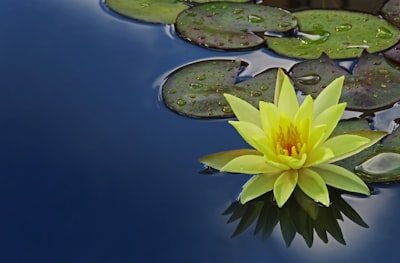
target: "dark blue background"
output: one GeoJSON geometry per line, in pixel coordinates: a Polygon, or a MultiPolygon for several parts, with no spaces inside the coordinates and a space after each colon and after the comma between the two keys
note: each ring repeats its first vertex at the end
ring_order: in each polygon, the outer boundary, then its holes
{"type": "Polygon", "coordinates": [[[260,50],[251,52],[227,53],[208,51],[185,42],[175,36],[171,26],[146,24],[125,19],[109,11],[97,0],[44,0],[28,1],[2,0],[0,11],[0,262],[99,262],[192,262],[369,262],[386,261],[398,254],[399,237],[400,191],[398,185],[378,186],[376,194],[366,200],[352,197],[346,198],[371,227],[365,230],[346,219],[342,225],[347,246],[341,245],[331,238],[327,245],[317,239],[311,249],[307,248],[303,239],[297,236],[290,249],[286,249],[278,228],[268,241],[263,242],[248,231],[234,239],[230,238],[236,224],[226,224],[227,217],[220,215],[236,197],[248,177],[243,175],[206,176],[199,173],[202,167],[196,160],[206,154],[245,146],[234,130],[224,121],[203,121],[182,117],[165,108],[159,97],[159,86],[166,75],[178,67],[200,59],[223,57],[239,57],[253,63],[247,73],[251,74],[272,65],[289,68],[291,63],[260,50]]]}

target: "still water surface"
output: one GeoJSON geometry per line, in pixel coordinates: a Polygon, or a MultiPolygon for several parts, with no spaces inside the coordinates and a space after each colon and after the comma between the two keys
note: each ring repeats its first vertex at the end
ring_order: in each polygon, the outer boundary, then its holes
{"type": "Polygon", "coordinates": [[[313,248],[308,248],[301,237],[297,236],[288,250],[285,246],[278,228],[271,238],[263,242],[250,231],[231,239],[236,224],[226,224],[227,217],[220,215],[236,197],[247,177],[243,175],[206,176],[198,173],[203,168],[196,159],[208,153],[247,146],[224,120],[203,121],[182,117],[168,110],[159,99],[159,85],[166,74],[185,64],[202,59],[226,57],[239,57],[253,64],[245,74],[252,74],[272,65],[289,69],[293,63],[274,56],[264,50],[249,52],[224,53],[206,50],[187,43],[175,36],[170,26],[139,23],[117,16],[105,9],[99,0],[53,0],[25,1],[3,0],[0,17],[0,262],[75,262],[177,262],[228,262],[394,262],[399,247],[400,185],[376,185],[376,193],[369,198],[345,197],[371,228],[362,228],[347,219],[341,224],[347,246],[343,246],[331,238],[327,245],[315,238],[313,248]]]}

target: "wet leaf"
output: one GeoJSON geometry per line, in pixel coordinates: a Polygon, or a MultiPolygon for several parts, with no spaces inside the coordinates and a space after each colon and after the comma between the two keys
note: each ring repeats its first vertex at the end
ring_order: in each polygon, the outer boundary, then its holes
{"type": "Polygon", "coordinates": [[[184,11],[177,18],[175,27],[179,36],[188,41],[208,48],[227,49],[247,49],[263,45],[265,39],[256,35],[255,33],[263,33],[267,31],[278,33],[289,31],[297,26],[297,19],[289,13],[279,8],[254,4],[224,3],[213,2],[213,3],[200,4],[184,11]]]}
{"type": "Polygon", "coordinates": [[[223,96],[224,93],[229,93],[245,100],[257,108],[260,100],[273,102],[275,84],[277,69],[270,69],[242,82],[237,82],[238,75],[242,67],[247,66],[247,64],[238,59],[236,60],[211,60],[203,61],[187,65],[173,72],[167,79],[163,85],[162,90],[162,94],[164,102],[170,109],[180,114],[192,117],[230,117],[234,116],[232,111],[227,102],[223,96]]]}
{"type": "Polygon", "coordinates": [[[319,58],[325,52],[331,59],[342,59],[359,57],[362,53],[364,49],[371,53],[385,50],[396,44],[400,38],[400,32],[397,28],[387,21],[378,17],[369,14],[349,11],[327,10],[315,10],[298,11],[292,14],[297,17],[299,26],[299,32],[296,36],[280,38],[272,37],[266,37],[268,47],[279,54],[290,57],[306,59],[314,59],[319,58]]]}
{"type": "Polygon", "coordinates": [[[105,0],[109,8],[117,13],[130,18],[146,22],[156,23],[171,24],[175,22],[177,17],[179,13],[188,8],[188,7],[183,1],[171,0],[129,0],[105,0]]]}
{"type": "Polygon", "coordinates": [[[353,69],[352,75],[343,69],[334,62],[325,56],[322,56],[318,59],[305,61],[295,65],[290,71],[290,75],[298,89],[307,94],[311,94],[314,98],[319,94],[326,85],[340,75],[345,75],[345,80],[342,94],[341,101],[347,103],[347,109],[358,111],[375,111],[391,107],[396,102],[400,99],[400,88],[398,84],[400,81],[400,76],[399,65],[386,60],[384,56],[377,54],[369,54],[364,52],[353,69]],[[312,79],[307,82],[307,78],[312,79]]]}
{"type": "Polygon", "coordinates": [[[394,24],[399,27],[400,25],[400,0],[390,0],[386,2],[381,9],[381,12],[384,18],[388,20],[394,24]]]}
{"type": "Polygon", "coordinates": [[[395,62],[400,63],[400,42],[393,47],[384,52],[383,53],[383,54],[386,58],[395,62]]]}

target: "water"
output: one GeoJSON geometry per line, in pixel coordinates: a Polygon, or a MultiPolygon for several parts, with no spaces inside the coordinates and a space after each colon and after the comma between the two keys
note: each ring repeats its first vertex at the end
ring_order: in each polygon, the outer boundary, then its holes
{"type": "Polygon", "coordinates": [[[365,230],[346,219],[341,225],[348,245],[344,246],[331,239],[327,245],[316,239],[310,250],[298,235],[290,248],[286,249],[278,228],[271,238],[263,242],[249,231],[231,240],[236,224],[226,224],[227,217],[220,215],[236,197],[248,176],[242,175],[206,176],[198,172],[204,168],[196,160],[203,155],[223,150],[246,147],[236,132],[223,120],[203,121],[182,117],[165,108],[159,97],[159,85],[166,74],[185,64],[206,58],[239,57],[252,64],[242,74],[250,75],[263,70],[271,64],[289,69],[294,62],[285,61],[263,50],[239,53],[221,53],[194,46],[174,36],[168,26],[147,24],[128,20],[108,12],[98,0],[22,1],[3,0],[0,12],[0,73],[0,212],[0,261],[9,263],[18,262],[116,262],[295,262],[368,262],[387,261],[397,255],[400,208],[395,200],[400,198],[399,185],[377,185],[376,192],[371,198],[346,197],[371,228],[365,230]]]}

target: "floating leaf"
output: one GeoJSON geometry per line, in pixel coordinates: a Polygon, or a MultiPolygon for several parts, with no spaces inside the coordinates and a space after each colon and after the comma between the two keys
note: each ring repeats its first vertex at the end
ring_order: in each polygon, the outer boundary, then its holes
{"type": "Polygon", "coordinates": [[[394,26],[387,21],[375,16],[368,14],[348,11],[326,10],[309,10],[293,13],[297,17],[300,31],[296,36],[280,38],[266,36],[268,47],[277,53],[285,56],[306,59],[315,59],[320,57],[325,52],[331,59],[339,59],[359,57],[365,48],[370,53],[386,50],[397,43],[400,38],[400,31],[394,26]]]}
{"type": "Polygon", "coordinates": [[[248,65],[237,58],[237,60],[210,60],[193,63],[185,66],[177,70],[170,75],[165,82],[162,88],[162,94],[164,102],[170,109],[180,114],[193,117],[232,117],[233,113],[231,109],[223,96],[224,92],[240,97],[250,103],[257,108],[260,100],[273,102],[275,80],[276,80],[277,69],[270,69],[259,74],[252,78],[236,83],[241,68],[248,65]]]}
{"type": "Polygon", "coordinates": [[[388,20],[394,24],[399,27],[400,25],[400,0],[390,0],[386,2],[381,9],[381,12],[384,18],[388,20]]]}
{"type": "Polygon", "coordinates": [[[295,65],[289,72],[297,88],[306,94],[310,94],[314,97],[318,95],[327,84],[334,80],[337,76],[346,75],[341,100],[347,103],[347,109],[358,111],[375,111],[391,107],[396,102],[400,99],[400,76],[399,65],[392,62],[387,61],[384,56],[376,54],[369,54],[364,52],[355,66],[351,75],[346,71],[341,68],[334,62],[325,56],[322,56],[318,59],[305,61],[295,65]]]}
{"type": "Polygon", "coordinates": [[[384,52],[383,53],[383,54],[386,58],[396,62],[399,63],[400,63],[400,43],[399,43],[395,45],[395,46],[384,52]]]}
{"type": "Polygon", "coordinates": [[[175,23],[177,17],[179,13],[188,8],[188,6],[183,1],[171,0],[105,0],[109,8],[117,13],[127,17],[146,22],[156,23],[171,24],[175,23]]]}
{"type": "Polygon", "coordinates": [[[178,16],[176,24],[176,30],[180,37],[196,44],[210,48],[227,49],[246,49],[264,45],[264,38],[256,35],[255,33],[263,33],[267,31],[279,33],[288,31],[296,27],[298,21],[290,13],[279,8],[254,4],[222,3],[214,2],[212,3],[200,4],[184,11],[178,16]]]}
{"type": "Polygon", "coordinates": [[[359,176],[368,181],[379,182],[384,182],[400,180],[400,154],[392,152],[382,152],[368,159],[361,164],[355,167],[356,172],[359,176]]]}

